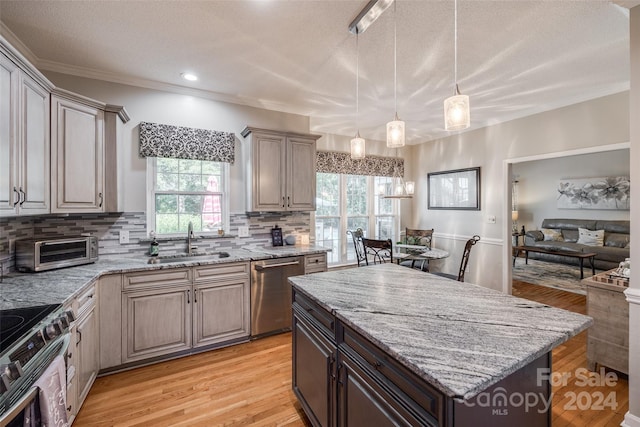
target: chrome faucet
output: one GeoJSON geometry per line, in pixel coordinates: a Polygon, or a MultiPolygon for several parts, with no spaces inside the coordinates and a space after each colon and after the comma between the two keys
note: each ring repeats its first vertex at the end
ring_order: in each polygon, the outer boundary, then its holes
{"type": "Polygon", "coordinates": [[[187,254],[192,256],[194,248],[195,249],[197,249],[197,246],[193,246],[192,243],[193,238],[194,240],[193,225],[191,221],[190,221],[188,225],[187,246],[187,254]]]}

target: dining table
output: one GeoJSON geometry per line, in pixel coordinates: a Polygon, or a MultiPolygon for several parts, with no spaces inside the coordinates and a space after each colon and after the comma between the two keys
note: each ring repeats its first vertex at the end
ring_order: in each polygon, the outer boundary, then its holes
{"type": "Polygon", "coordinates": [[[400,244],[401,243],[394,245],[398,249],[402,249],[406,250],[406,253],[402,253],[398,252],[393,255],[398,260],[398,264],[403,261],[411,261],[411,267],[414,267],[416,261],[420,261],[424,264],[430,260],[443,259],[449,257],[449,252],[438,248],[430,248],[427,246],[422,245],[400,244]]]}

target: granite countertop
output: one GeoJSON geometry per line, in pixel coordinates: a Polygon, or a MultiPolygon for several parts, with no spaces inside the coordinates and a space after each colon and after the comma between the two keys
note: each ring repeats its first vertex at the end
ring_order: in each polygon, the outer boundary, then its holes
{"type": "Polygon", "coordinates": [[[186,257],[174,262],[154,264],[148,264],[150,257],[141,255],[104,258],[92,264],[65,268],[36,273],[13,273],[5,277],[0,286],[0,310],[40,305],[57,304],[64,304],[72,300],[82,289],[98,280],[103,275],[167,269],[195,266],[257,260],[297,255],[305,255],[319,253],[326,253],[330,249],[312,245],[297,245],[282,247],[286,249],[268,247],[220,251],[228,253],[230,257],[218,258],[217,252],[213,252],[211,257],[204,258],[199,256],[191,258],[186,257]]]}
{"type": "Polygon", "coordinates": [[[519,298],[472,284],[459,282],[416,270],[391,264],[377,265],[289,278],[295,288],[311,298],[338,318],[395,358],[413,372],[451,397],[468,399],[533,361],[593,324],[590,317],[519,298]]]}

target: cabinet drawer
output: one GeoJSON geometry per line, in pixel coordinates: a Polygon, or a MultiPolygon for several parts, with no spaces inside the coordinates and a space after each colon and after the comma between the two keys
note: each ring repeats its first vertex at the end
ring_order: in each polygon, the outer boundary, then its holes
{"type": "Polygon", "coordinates": [[[335,341],[335,318],[323,308],[300,293],[293,289],[293,294],[294,308],[303,314],[309,320],[324,334],[331,339],[335,341]]]}
{"type": "Polygon", "coordinates": [[[124,275],[123,286],[124,290],[130,290],[154,287],[164,287],[177,285],[190,284],[191,282],[191,269],[184,268],[180,269],[168,269],[149,272],[134,273],[124,275]]]}
{"type": "Polygon", "coordinates": [[[327,271],[327,267],[326,254],[322,254],[306,255],[305,258],[305,275],[310,273],[327,271]]]}
{"type": "Polygon", "coordinates": [[[374,379],[411,407],[412,411],[422,412],[421,417],[425,419],[425,424],[436,424],[444,419],[444,405],[445,397],[438,391],[397,362],[384,352],[368,342],[356,332],[340,323],[338,330],[338,342],[348,355],[364,367],[374,379]]]}
{"type": "Polygon", "coordinates": [[[83,290],[76,299],[77,309],[76,313],[78,318],[91,308],[95,306],[96,300],[96,288],[94,283],[83,290]]]}
{"type": "Polygon", "coordinates": [[[250,272],[250,266],[248,262],[241,263],[223,264],[201,266],[194,268],[194,282],[211,281],[213,280],[218,281],[224,281],[230,279],[245,278],[249,278],[250,272]]]}

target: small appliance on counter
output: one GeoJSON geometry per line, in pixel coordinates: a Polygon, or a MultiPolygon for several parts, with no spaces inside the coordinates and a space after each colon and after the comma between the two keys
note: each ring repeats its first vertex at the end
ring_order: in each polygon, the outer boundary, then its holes
{"type": "Polygon", "coordinates": [[[282,229],[277,225],[276,225],[271,229],[272,241],[273,246],[283,246],[283,238],[282,229]]]}
{"type": "Polygon", "coordinates": [[[94,236],[78,236],[76,237],[61,237],[41,239],[34,239],[20,240],[16,241],[16,267],[18,271],[25,272],[37,272],[60,268],[92,263],[98,260],[98,239],[94,236]]]}

